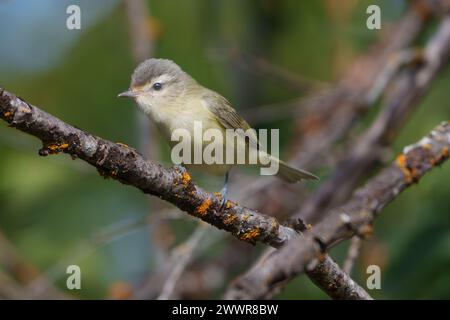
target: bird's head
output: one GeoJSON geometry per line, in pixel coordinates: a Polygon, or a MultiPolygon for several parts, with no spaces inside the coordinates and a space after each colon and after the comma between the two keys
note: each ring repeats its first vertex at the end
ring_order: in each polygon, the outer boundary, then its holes
{"type": "Polygon", "coordinates": [[[141,110],[148,114],[152,108],[157,109],[162,108],[182,96],[188,85],[196,82],[174,62],[166,59],[156,59],[152,58],[145,61],[136,68],[131,78],[131,82],[129,90],[119,94],[118,97],[132,98],[136,101],[141,110]]]}

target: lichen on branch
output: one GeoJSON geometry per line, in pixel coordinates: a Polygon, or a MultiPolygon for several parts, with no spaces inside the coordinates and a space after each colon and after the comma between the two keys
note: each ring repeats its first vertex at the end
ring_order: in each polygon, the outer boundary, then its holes
{"type": "Polygon", "coordinates": [[[194,184],[190,176],[183,167],[165,168],[160,165],[146,159],[135,150],[120,143],[114,143],[90,134],[74,127],[30,104],[15,95],[0,88],[0,117],[15,128],[39,138],[44,145],[38,154],[45,156],[60,153],[70,154],[74,158],[79,158],[96,167],[101,175],[117,180],[124,184],[131,185],[141,190],[145,193],[153,195],[170,202],[182,210],[220,229],[226,230],[239,239],[251,243],[262,242],[274,247],[279,247],[296,233],[293,229],[279,224],[276,219],[229,201],[222,210],[220,195],[207,192],[194,184]]]}

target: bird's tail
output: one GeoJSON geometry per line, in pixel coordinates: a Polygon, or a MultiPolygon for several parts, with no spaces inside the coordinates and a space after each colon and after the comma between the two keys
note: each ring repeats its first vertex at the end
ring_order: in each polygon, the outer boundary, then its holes
{"type": "Polygon", "coordinates": [[[298,182],[302,180],[318,180],[319,178],[313,174],[304,170],[294,168],[290,166],[286,163],[278,159],[279,163],[279,170],[277,176],[283,180],[289,183],[294,183],[298,182]]]}
{"type": "Polygon", "coordinates": [[[278,171],[276,174],[277,176],[286,182],[291,183],[295,183],[304,180],[319,180],[319,178],[313,174],[304,170],[293,168],[283,161],[274,156],[264,152],[259,154],[259,156],[265,159],[265,163],[270,160],[269,165],[260,165],[260,167],[267,167],[272,166],[273,162],[278,163],[278,171]]]}

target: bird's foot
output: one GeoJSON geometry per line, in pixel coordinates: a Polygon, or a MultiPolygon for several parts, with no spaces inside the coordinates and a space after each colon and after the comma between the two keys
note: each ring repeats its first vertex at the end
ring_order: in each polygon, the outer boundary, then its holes
{"type": "Polygon", "coordinates": [[[227,186],[224,186],[220,192],[221,200],[220,207],[220,211],[222,211],[226,208],[226,204],[228,200],[228,190],[227,186]]]}
{"type": "Polygon", "coordinates": [[[178,165],[174,165],[173,168],[176,172],[177,171],[181,173],[183,173],[187,172],[186,168],[183,165],[177,164],[178,165]]]}

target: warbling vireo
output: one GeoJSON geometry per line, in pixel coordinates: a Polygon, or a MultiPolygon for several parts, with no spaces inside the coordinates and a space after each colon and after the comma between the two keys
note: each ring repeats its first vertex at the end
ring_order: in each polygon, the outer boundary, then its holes
{"type": "MultiPolygon", "coordinates": [[[[217,93],[202,86],[172,61],[164,59],[149,59],[140,64],[133,73],[129,90],[117,96],[132,98],[136,101],[139,108],[152,119],[160,131],[173,147],[174,143],[171,138],[174,130],[183,129],[194,135],[194,124],[200,122],[204,130],[209,129],[218,129],[225,134],[226,129],[241,129],[245,131],[251,129],[249,125],[236,111],[225,98],[217,93]]],[[[294,183],[304,179],[319,179],[314,175],[308,172],[290,167],[286,163],[256,147],[256,153],[263,159],[273,161],[279,166],[277,176],[290,183],[294,183]]],[[[225,185],[221,192],[223,203],[226,203],[228,176],[232,164],[225,162],[210,164],[183,164],[189,168],[193,166],[210,173],[225,175],[225,185]]],[[[252,133],[249,138],[252,146],[258,146],[258,137],[252,133]]],[[[206,148],[204,141],[197,141],[194,136],[192,148],[197,147],[193,144],[201,144],[200,149],[206,148]]],[[[237,144],[249,146],[249,142],[245,137],[237,144]]]]}

